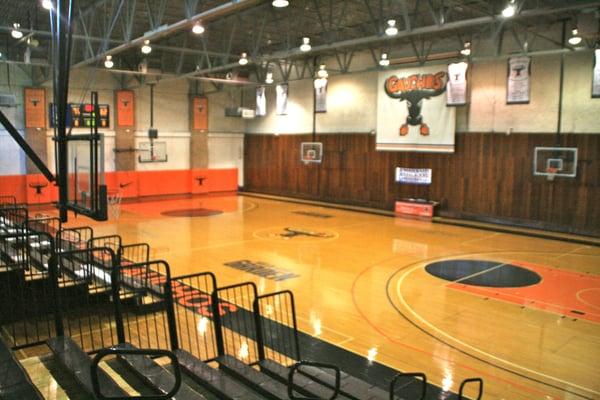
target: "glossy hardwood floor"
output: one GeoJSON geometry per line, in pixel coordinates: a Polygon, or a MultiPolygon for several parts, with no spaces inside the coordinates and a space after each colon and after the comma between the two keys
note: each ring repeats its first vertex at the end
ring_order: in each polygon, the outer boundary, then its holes
{"type": "MultiPolygon", "coordinates": [[[[406,371],[425,371],[432,383],[456,392],[461,381],[467,377],[480,376],[485,380],[485,399],[600,399],[600,324],[593,319],[600,314],[600,247],[370,214],[242,196],[216,196],[122,204],[120,219],[93,224],[97,234],[121,234],[125,243],[149,242],[154,257],[168,260],[174,276],[207,270],[215,272],[220,286],[251,280],[256,282],[261,292],[289,289],[295,293],[300,327],[303,331],[394,368],[406,371]],[[574,292],[586,310],[586,318],[559,312],[571,308],[571,304],[545,304],[544,299],[562,286],[540,286],[541,300],[524,292],[513,301],[489,288],[489,295],[461,289],[461,285],[432,276],[423,269],[429,262],[456,258],[540,266],[550,274],[557,272],[569,277],[558,281],[576,287],[584,277],[586,286],[574,292]],[[275,281],[223,265],[238,260],[267,263],[280,271],[294,273],[297,277],[275,281]],[[223,212],[205,217],[166,217],[161,212],[201,208],[223,212]],[[298,215],[298,211],[325,215],[298,215]]],[[[71,219],[69,226],[91,224],[87,218],[71,219]]]]}

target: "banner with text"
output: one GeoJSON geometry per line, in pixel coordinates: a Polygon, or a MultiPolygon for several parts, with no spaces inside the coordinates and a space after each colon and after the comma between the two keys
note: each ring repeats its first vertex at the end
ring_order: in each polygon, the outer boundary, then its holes
{"type": "Polygon", "coordinates": [[[410,168],[396,167],[395,180],[399,183],[416,184],[427,185],[431,184],[432,180],[432,169],[420,169],[410,168]]]}
{"type": "Polygon", "coordinates": [[[446,96],[442,96],[446,90],[448,78],[446,67],[440,66],[410,68],[381,72],[378,81],[379,88],[378,93],[376,150],[393,151],[438,152],[454,153],[456,108],[446,106],[446,96]]]}
{"type": "Polygon", "coordinates": [[[595,55],[595,60],[593,74],[593,78],[592,97],[596,98],[600,98],[600,49],[596,49],[594,53],[595,55]]]}
{"type": "Polygon", "coordinates": [[[448,70],[447,99],[447,105],[452,106],[459,106],[467,104],[467,78],[466,76],[468,67],[468,63],[464,62],[457,63],[452,63],[448,65],[448,70]]]}
{"type": "Polygon", "coordinates": [[[531,59],[528,57],[515,57],[509,59],[508,64],[507,100],[507,104],[527,104],[530,100],[530,71],[531,59]]]}

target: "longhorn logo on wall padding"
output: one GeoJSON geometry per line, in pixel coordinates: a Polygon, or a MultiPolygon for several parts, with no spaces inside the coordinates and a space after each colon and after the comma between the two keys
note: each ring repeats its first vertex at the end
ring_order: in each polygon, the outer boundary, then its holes
{"type": "Polygon", "coordinates": [[[440,71],[435,74],[414,74],[407,77],[398,77],[394,75],[386,79],[384,86],[386,94],[390,97],[401,101],[406,101],[408,109],[408,115],[405,123],[400,127],[399,134],[405,137],[409,132],[409,126],[419,126],[420,135],[427,136],[431,133],[427,124],[423,121],[422,110],[423,101],[432,97],[438,96],[445,92],[446,88],[447,72],[440,71]]]}

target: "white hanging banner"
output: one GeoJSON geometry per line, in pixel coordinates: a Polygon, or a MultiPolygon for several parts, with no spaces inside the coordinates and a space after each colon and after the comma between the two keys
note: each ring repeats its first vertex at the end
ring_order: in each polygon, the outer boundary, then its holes
{"type": "Polygon", "coordinates": [[[422,66],[424,67],[406,68],[380,72],[379,77],[377,108],[377,127],[376,150],[392,151],[445,152],[450,153],[454,152],[455,134],[456,108],[446,106],[446,97],[445,92],[447,87],[448,75],[446,66],[422,66]]]}
{"type": "Polygon", "coordinates": [[[595,60],[593,73],[592,96],[592,97],[596,98],[600,98],[600,49],[596,49],[594,53],[595,55],[595,60]]]}
{"type": "Polygon", "coordinates": [[[264,85],[256,88],[256,111],[255,115],[258,116],[265,116],[267,112],[266,99],[266,93],[264,85]]]}
{"type": "Polygon", "coordinates": [[[447,106],[459,106],[467,104],[467,78],[466,76],[468,68],[468,62],[460,62],[458,63],[452,63],[448,65],[448,79],[446,95],[447,93],[447,106]]]}
{"type": "Polygon", "coordinates": [[[432,169],[421,169],[409,168],[397,167],[395,173],[395,179],[397,183],[418,184],[429,185],[432,181],[432,169]]]}
{"type": "Polygon", "coordinates": [[[327,88],[328,80],[325,78],[319,78],[314,80],[315,100],[315,112],[323,113],[327,111],[327,104],[326,100],[327,96],[327,88]]]}
{"type": "Polygon", "coordinates": [[[288,84],[280,84],[276,86],[276,115],[287,115],[288,95],[289,88],[288,84]]]}
{"type": "Polygon", "coordinates": [[[508,64],[507,96],[507,104],[527,104],[530,100],[530,73],[531,57],[515,57],[509,59],[508,64]]]}

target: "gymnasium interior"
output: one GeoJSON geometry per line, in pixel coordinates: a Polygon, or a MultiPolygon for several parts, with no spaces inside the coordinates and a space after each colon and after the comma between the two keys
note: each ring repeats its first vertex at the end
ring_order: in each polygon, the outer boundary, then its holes
{"type": "Polygon", "coordinates": [[[600,0],[0,0],[0,400],[126,399],[153,400],[427,400],[488,399],[600,400],[600,0]]]}

